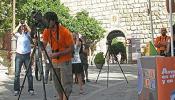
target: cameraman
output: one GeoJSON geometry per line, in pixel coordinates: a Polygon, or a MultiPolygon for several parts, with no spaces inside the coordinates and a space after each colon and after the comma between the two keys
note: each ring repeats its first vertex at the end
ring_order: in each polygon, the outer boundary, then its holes
{"type": "Polygon", "coordinates": [[[48,22],[48,28],[45,28],[43,32],[43,42],[44,46],[46,46],[48,42],[49,43],[51,47],[52,51],[53,52],[49,54],[50,58],[52,58],[53,66],[56,73],[57,74],[66,93],[67,94],[64,94],[60,84],[59,83],[55,74],[54,72],[53,75],[53,79],[59,98],[59,100],[67,100],[66,97],[66,95],[69,99],[70,94],[71,94],[73,82],[72,69],[72,63],[71,63],[73,48],[73,37],[71,32],[63,26],[58,23],[58,18],[56,13],[54,12],[46,12],[44,16],[44,20],[47,24],[48,22]]]}
{"type": "Polygon", "coordinates": [[[31,47],[30,34],[31,30],[29,26],[28,26],[26,22],[21,21],[19,24],[12,33],[12,34],[17,40],[17,45],[15,61],[15,70],[14,87],[14,94],[15,96],[19,95],[20,87],[20,74],[22,65],[24,64],[27,71],[27,68],[28,70],[27,76],[28,78],[28,91],[30,95],[33,95],[34,94],[33,83],[32,69],[31,66],[28,66],[29,65],[30,57],[31,47]],[[28,67],[30,68],[28,69],[27,66],[28,67]]]}

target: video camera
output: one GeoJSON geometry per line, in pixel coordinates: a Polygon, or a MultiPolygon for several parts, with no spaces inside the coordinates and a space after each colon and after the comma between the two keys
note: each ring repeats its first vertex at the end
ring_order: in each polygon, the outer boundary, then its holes
{"type": "Polygon", "coordinates": [[[43,17],[41,11],[38,11],[34,10],[31,14],[33,24],[37,27],[40,27],[38,28],[42,27],[43,19],[43,17]]]}
{"type": "Polygon", "coordinates": [[[24,20],[20,20],[20,22],[22,25],[26,22],[24,20]]]}
{"type": "Polygon", "coordinates": [[[42,19],[44,19],[42,14],[40,10],[34,10],[33,12],[32,10],[31,17],[31,23],[32,21],[31,30],[31,37],[34,38],[36,33],[37,33],[37,29],[40,29],[41,30],[48,27],[48,23],[47,23],[42,19]]]}

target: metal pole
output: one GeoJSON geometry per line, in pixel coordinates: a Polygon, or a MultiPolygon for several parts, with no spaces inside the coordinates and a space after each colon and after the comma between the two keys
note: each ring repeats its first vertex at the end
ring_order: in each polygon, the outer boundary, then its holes
{"type": "Polygon", "coordinates": [[[151,24],[150,22],[151,32],[152,38],[152,42],[154,45],[154,37],[153,26],[152,15],[151,4],[151,0],[149,0],[149,12],[150,20],[151,24]]]}
{"type": "MultiPolygon", "coordinates": [[[[16,45],[16,41],[15,37],[12,37],[11,42],[11,53],[12,51],[11,60],[11,66],[9,74],[14,74],[15,64],[15,57],[16,45]]],[[[16,5],[15,7],[16,3],[16,0],[13,0],[13,5],[12,3],[13,7],[13,15],[12,28],[12,32],[15,28],[15,13],[16,5]]]]}
{"type": "Polygon", "coordinates": [[[12,28],[14,31],[15,27],[15,10],[16,6],[15,3],[16,5],[16,0],[13,0],[13,19],[12,26],[13,24],[12,28]]]}
{"type": "Polygon", "coordinates": [[[171,53],[172,51],[171,56],[175,56],[174,55],[173,51],[174,53],[173,47],[174,49],[173,44],[173,33],[172,20],[172,0],[169,0],[169,13],[170,11],[169,15],[170,19],[169,20],[170,27],[171,39],[171,53]]]}

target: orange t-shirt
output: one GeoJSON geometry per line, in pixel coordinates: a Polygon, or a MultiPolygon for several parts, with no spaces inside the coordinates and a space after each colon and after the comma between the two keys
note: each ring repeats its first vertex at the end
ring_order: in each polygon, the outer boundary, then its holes
{"type": "MultiPolygon", "coordinates": [[[[167,42],[171,39],[170,38],[169,36],[160,36],[156,38],[155,44],[159,44],[159,42],[167,42]]],[[[158,54],[159,53],[160,53],[161,50],[165,51],[167,47],[168,46],[159,46],[161,47],[157,47],[158,54]]]]}
{"type": "MultiPolygon", "coordinates": [[[[58,25],[58,32],[52,32],[51,29],[44,29],[42,36],[44,42],[49,43],[51,45],[52,51],[55,50],[63,51],[73,45],[74,41],[73,43],[73,37],[71,32],[67,29],[61,25],[58,25]]],[[[72,54],[71,52],[62,56],[59,56],[58,60],[57,58],[53,58],[52,61],[52,62],[57,63],[61,63],[66,61],[70,61],[72,58],[72,54]]]]}

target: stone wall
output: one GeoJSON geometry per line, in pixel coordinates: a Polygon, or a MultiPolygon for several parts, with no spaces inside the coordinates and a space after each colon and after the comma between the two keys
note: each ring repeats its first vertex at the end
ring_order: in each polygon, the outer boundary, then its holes
{"type": "MultiPolygon", "coordinates": [[[[62,0],[62,1],[65,5],[66,6],[70,8],[71,14],[75,15],[74,14],[84,9],[88,11],[92,17],[102,22],[103,27],[107,30],[106,35],[107,36],[111,31],[115,30],[119,30],[123,32],[125,34],[126,38],[137,38],[141,40],[141,44],[146,44],[144,43],[151,40],[151,26],[150,15],[149,4],[149,0],[62,0]]],[[[153,27],[154,36],[155,38],[158,34],[161,27],[166,27],[168,30],[169,26],[168,20],[169,16],[167,12],[165,0],[151,0],[152,17],[153,27]]],[[[98,45],[100,50],[106,50],[106,48],[104,45],[106,42],[104,38],[98,45]]]]}
{"type": "MultiPolygon", "coordinates": [[[[151,32],[150,29],[150,23],[149,8],[149,4],[148,0],[62,0],[62,1],[65,5],[66,6],[70,8],[71,14],[75,14],[75,13],[80,11],[84,9],[88,11],[90,14],[90,16],[95,17],[95,18],[103,23],[103,27],[109,32],[113,30],[118,29],[122,30],[127,34],[142,33],[146,33],[146,34],[151,32]]],[[[165,0],[151,0],[152,15],[153,23],[153,28],[155,33],[158,33],[160,28],[163,27],[168,27],[168,14],[166,10],[165,0]]]]}

